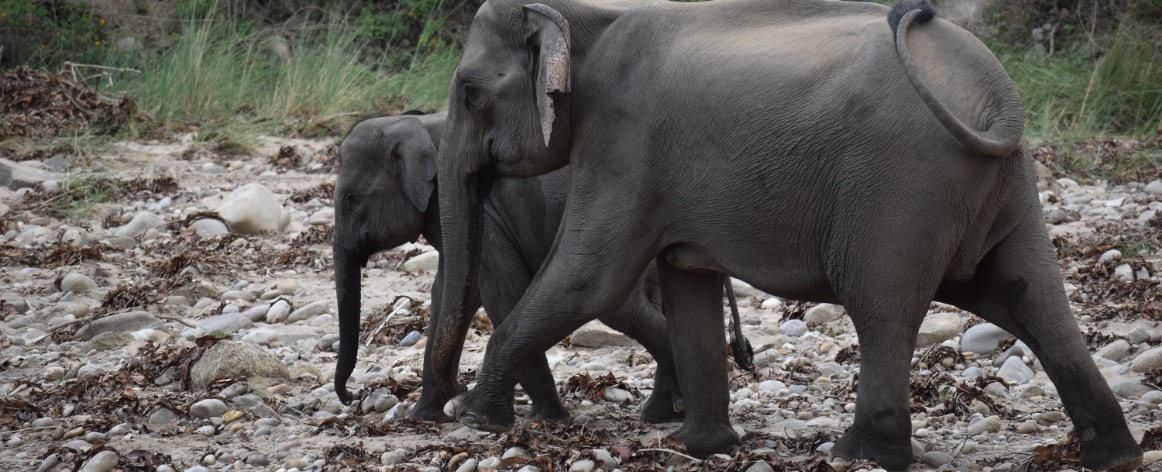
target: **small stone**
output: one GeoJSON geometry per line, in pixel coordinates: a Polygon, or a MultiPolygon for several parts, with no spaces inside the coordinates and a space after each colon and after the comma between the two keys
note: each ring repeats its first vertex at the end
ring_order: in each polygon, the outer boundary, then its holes
{"type": "Polygon", "coordinates": [[[242,329],[250,327],[253,323],[247,315],[235,312],[212,316],[201,321],[198,325],[198,330],[205,334],[232,334],[242,329]]]}
{"type": "Polygon", "coordinates": [[[435,251],[430,251],[416,256],[403,263],[402,267],[404,271],[410,274],[417,274],[430,273],[434,274],[438,270],[439,260],[439,253],[435,251]]]}
{"type": "Polygon", "coordinates": [[[608,387],[603,393],[603,398],[607,401],[618,403],[624,403],[633,398],[632,394],[626,390],[614,387],[608,387]]]}
{"type": "Polygon", "coordinates": [[[252,322],[257,322],[264,321],[271,306],[269,303],[263,303],[251,307],[241,313],[252,322]]]}
{"type": "Polygon", "coordinates": [[[1144,191],[1148,193],[1157,195],[1162,194],[1162,180],[1154,180],[1149,183],[1144,187],[1144,191]]]}
{"type": "Polygon", "coordinates": [[[964,333],[961,339],[961,352],[971,352],[979,354],[988,354],[996,351],[1001,341],[1008,338],[1013,338],[1014,336],[998,326],[990,323],[981,323],[968,328],[964,333]]]}
{"type": "Polygon", "coordinates": [[[211,218],[200,218],[191,223],[189,227],[193,229],[195,235],[203,237],[214,236],[224,236],[230,233],[229,228],[225,223],[217,219],[211,218]]]}
{"type": "Polygon", "coordinates": [[[216,432],[216,428],[211,425],[208,425],[197,428],[194,433],[206,436],[213,436],[216,432]]]}
{"type": "Polygon", "coordinates": [[[150,424],[167,424],[176,422],[179,418],[173,411],[165,407],[160,407],[150,415],[147,421],[150,424]]]}
{"type": "Polygon", "coordinates": [[[1128,356],[1132,346],[1129,341],[1122,339],[1117,339],[1104,346],[1097,351],[1096,355],[1103,358],[1116,362],[1128,356]]]}
{"type": "Polygon", "coordinates": [[[593,320],[580,327],[571,334],[570,339],[570,343],[574,346],[593,348],[598,348],[612,346],[621,346],[628,345],[631,341],[628,336],[612,329],[597,320],[593,320]]]}
{"type": "Polygon", "coordinates": [[[569,472],[593,472],[596,468],[596,464],[594,461],[587,459],[582,459],[576,461],[571,464],[569,468],[569,472]]]}
{"type": "Polygon", "coordinates": [[[987,432],[995,432],[999,431],[1002,425],[1001,419],[997,416],[994,415],[985,417],[969,425],[967,429],[969,436],[975,436],[987,432]]]}
{"type": "Polygon", "coordinates": [[[1126,340],[1131,344],[1136,345],[1148,341],[1151,337],[1151,333],[1141,326],[1136,326],[1127,333],[1126,334],[1126,340]]]}
{"type": "Polygon", "coordinates": [[[758,460],[744,471],[747,472],[774,472],[773,467],[769,463],[764,460],[758,460]]]}
{"type": "Polygon", "coordinates": [[[266,466],[270,464],[270,459],[264,454],[256,451],[248,453],[245,460],[245,464],[253,466],[266,466]]]}
{"type": "Polygon", "coordinates": [[[1120,264],[1115,267],[1113,275],[1114,279],[1123,283],[1134,283],[1135,277],[1132,266],[1129,264],[1120,264]]]}
{"type": "Polygon", "coordinates": [[[116,452],[106,450],[97,453],[88,460],[81,469],[81,472],[108,472],[118,465],[119,459],[116,452]]]}
{"type": "Polygon", "coordinates": [[[270,308],[265,315],[265,319],[267,323],[282,323],[286,321],[291,311],[290,303],[285,300],[280,299],[271,304],[270,308]]]}
{"type": "Polygon", "coordinates": [[[478,465],[478,469],[494,469],[499,468],[502,459],[494,456],[492,457],[486,458],[480,461],[478,465]]]}
{"type": "Polygon", "coordinates": [[[290,374],[285,364],[276,356],[262,347],[253,344],[233,341],[220,341],[207,349],[190,370],[190,381],[194,388],[203,389],[216,378],[265,377],[286,380],[290,380],[290,374]]]}
{"type": "Polygon", "coordinates": [[[619,463],[610,453],[606,448],[596,448],[592,450],[594,459],[604,467],[611,469],[617,466],[619,463]]]}
{"type": "Polygon", "coordinates": [[[61,366],[47,366],[43,375],[43,379],[50,382],[59,380],[63,378],[66,372],[66,370],[61,366]]]}
{"type": "Polygon", "coordinates": [[[98,334],[106,332],[131,332],[159,325],[162,321],[148,311],[134,311],[106,316],[86,324],[77,331],[75,336],[82,339],[90,339],[98,334]]]}
{"type": "Polygon", "coordinates": [[[411,330],[405,337],[399,341],[399,345],[405,347],[414,345],[423,337],[422,332],[415,330],[411,330]]]}
{"type": "Polygon", "coordinates": [[[206,399],[195,403],[189,407],[189,411],[191,415],[197,418],[204,418],[219,417],[228,411],[228,407],[223,401],[216,399],[206,399]]]}
{"type": "Polygon", "coordinates": [[[60,288],[62,292],[71,293],[83,293],[97,288],[97,283],[91,278],[86,275],[78,273],[71,273],[64,276],[60,282],[60,288]]]}
{"type": "Polygon", "coordinates": [[[845,314],[845,308],[841,305],[824,303],[812,307],[806,311],[803,317],[803,321],[809,324],[822,325],[837,320],[845,314]]]}
{"type": "Polygon", "coordinates": [[[941,451],[927,451],[921,457],[921,462],[932,467],[940,467],[952,462],[954,458],[951,454],[941,451]]]}
{"type": "Polygon", "coordinates": [[[1147,464],[1154,463],[1162,461],[1162,450],[1154,450],[1150,451],[1146,451],[1143,455],[1143,464],[1147,464]]]}
{"type": "Polygon", "coordinates": [[[324,313],[330,312],[330,302],[325,300],[319,300],[297,309],[290,313],[286,320],[287,323],[293,323],[309,319],[324,313]]]}
{"type": "Polygon", "coordinates": [[[963,332],[963,321],[960,316],[954,313],[935,313],[925,317],[919,331],[916,343],[917,348],[927,347],[941,342],[959,335],[963,332]]]}
{"type": "Polygon", "coordinates": [[[1035,420],[1030,419],[1023,422],[1018,425],[1016,429],[1018,433],[1023,434],[1032,434],[1037,432],[1039,428],[1035,420]]]}
{"type": "Polygon", "coordinates": [[[283,208],[273,193],[266,187],[259,183],[251,183],[238,188],[225,198],[216,211],[233,231],[245,234],[255,234],[267,231],[278,231],[282,229],[282,218],[283,208]]]}
{"type": "Polygon", "coordinates": [[[114,235],[121,237],[135,238],[143,234],[150,229],[160,227],[165,224],[165,221],[156,215],[149,212],[140,212],[128,223],[117,230],[114,235]]]}
{"type": "Polygon", "coordinates": [[[1021,384],[1031,381],[1035,374],[1032,369],[1025,364],[1019,356],[1010,356],[1004,363],[1001,368],[997,371],[997,375],[1008,382],[1015,382],[1021,384]]]}
{"type": "Polygon", "coordinates": [[[782,323],[779,328],[786,335],[792,337],[801,337],[808,331],[807,325],[803,320],[793,319],[792,320],[788,320],[782,323]]]}
{"type": "Polygon", "coordinates": [[[1131,370],[1135,372],[1144,373],[1149,372],[1162,366],[1162,346],[1161,346],[1139,353],[1131,363],[1131,370]]]}

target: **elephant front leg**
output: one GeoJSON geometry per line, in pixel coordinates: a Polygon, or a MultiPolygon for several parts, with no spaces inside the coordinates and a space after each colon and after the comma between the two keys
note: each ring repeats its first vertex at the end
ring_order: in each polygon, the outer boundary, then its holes
{"type": "Polygon", "coordinates": [[[728,379],[721,307],[723,275],[716,272],[697,273],[680,270],[667,263],[664,257],[659,257],[657,262],[663,302],[663,312],[667,320],[679,385],[686,407],[686,421],[672,436],[686,445],[688,453],[696,457],[704,457],[711,454],[728,452],[740,440],[728,419],[729,402],[728,379]]]}
{"type": "Polygon", "coordinates": [[[443,271],[439,271],[433,283],[428,332],[428,341],[424,350],[424,358],[421,396],[409,414],[410,418],[428,421],[443,422],[451,421],[452,417],[444,413],[444,405],[451,399],[465,390],[458,380],[459,354],[463,347],[463,336],[453,339],[445,339],[439,336],[441,322],[451,322],[442,310],[441,301],[443,282],[443,271]],[[436,365],[433,359],[436,349],[450,349],[455,351],[455,355],[451,356],[455,361],[446,365],[436,365]],[[442,389],[440,385],[454,385],[452,390],[442,389]]]}
{"type": "MultiPolygon", "coordinates": [[[[513,424],[512,397],[518,369],[523,369],[534,356],[539,355],[579,327],[624,303],[639,276],[649,262],[649,251],[626,244],[608,245],[603,240],[627,241],[631,238],[606,232],[596,233],[570,229],[567,222],[561,229],[561,235],[545,263],[520,301],[506,320],[500,324],[490,338],[474,389],[452,400],[444,411],[472,428],[496,432],[507,431],[513,424]],[[589,234],[600,236],[600,240],[585,238],[589,234]]],[[[631,225],[609,225],[608,227],[630,228],[631,225]]],[[[592,223],[592,219],[579,218],[592,223]]]]}

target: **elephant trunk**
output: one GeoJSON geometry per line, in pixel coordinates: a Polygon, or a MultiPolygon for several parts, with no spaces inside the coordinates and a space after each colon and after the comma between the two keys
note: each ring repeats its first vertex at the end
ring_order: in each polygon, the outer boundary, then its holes
{"type": "Polygon", "coordinates": [[[357,356],[361,319],[360,315],[361,301],[361,262],[355,249],[340,247],[336,244],[333,251],[339,322],[339,339],[340,343],[334,382],[336,394],[344,404],[349,403],[352,398],[346,387],[346,383],[354,370],[357,356]]]}
{"type": "MultiPolygon", "coordinates": [[[[491,168],[469,164],[474,160],[457,152],[458,145],[449,150],[440,160],[439,197],[442,245],[441,261],[442,289],[440,320],[430,334],[429,342],[435,344],[431,359],[439,390],[450,398],[464,390],[457,380],[460,351],[479,303],[479,289],[477,275],[480,264],[482,240],[482,213],[481,209],[482,191],[486,189],[491,179],[487,177],[491,168]]],[[[450,140],[445,140],[446,145],[451,144],[450,140]]]]}

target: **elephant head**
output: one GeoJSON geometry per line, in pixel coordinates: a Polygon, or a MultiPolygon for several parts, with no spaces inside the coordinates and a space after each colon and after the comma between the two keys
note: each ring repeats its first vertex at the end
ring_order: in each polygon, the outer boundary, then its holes
{"type": "MultiPolygon", "coordinates": [[[[524,177],[546,173],[567,165],[570,142],[571,78],[583,44],[616,16],[616,7],[575,2],[555,2],[561,10],[591,19],[583,28],[572,27],[561,12],[546,5],[504,0],[486,1],[476,15],[450,88],[448,120],[440,161],[441,222],[445,237],[443,306],[450,319],[469,319],[463,312],[471,309],[479,289],[472,275],[478,272],[481,245],[481,200],[487,197],[493,176],[524,177]]],[[[458,336],[459,328],[448,322],[439,326],[439,336],[458,336]]],[[[449,363],[449,359],[435,359],[437,366],[449,363]]],[[[451,392],[457,386],[441,386],[451,392]]]]}
{"type": "Polygon", "coordinates": [[[334,191],[335,223],[332,243],[340,327],[340,348],[335,377],[336,394],[345,403],[351,399],[345,385],[355,366],[360,325],[361,269],[372,254],[415,240],[421,235],[434,244],[439,244],[438,205],[435,194],[437,145],[435,141],[442,131],[444,115],[405,116],[369,118],[356,124],[342,142],[340,149],[340,172],[334,191]]]}

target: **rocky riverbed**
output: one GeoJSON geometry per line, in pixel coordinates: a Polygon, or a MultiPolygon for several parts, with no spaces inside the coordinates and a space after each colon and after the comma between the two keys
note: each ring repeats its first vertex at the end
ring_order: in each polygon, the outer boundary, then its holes
{"type": "MultiPolygon", "coordinates": [[[[651,389],[654,364],[641,347],[599,326],[587,326],[549,351],[550,362],[574,419],[571,425],[527,425],[506,434],[489,434],[454,425],[401,420],[417,395],[435,254],[423,241],[376,255],[364,272],[364,332],[354,387],[361,401],[348,407],[337,401],[332,384],[338,329],[330,257],[334,142],[264,138],[248,155],[225,157],[188,136],[163,143],[119,143],[82,165],[61,156],[1,164],[10,171],[0,194],[0,470],[66,471],[343,470],[733,470],[873,470],[874,464],[827,462],[825,451],[852,420],[858,361],[857,338],[841,307],[780,300],[737,282],[744,331],[758,351],[755,373],[732,368],[732,419],[744,442],[734,453],[696,462],[664,437],[678,426],[638,422],[637,411],[651,389]],[[97,191],[113,195],[106,204],[86,205],[97,191]]],[[[1162,181],[1082,184],[1042,169],[1040,180],[1042,202],[1076,315],[1096,360],[1147,452],[1145,470],[1162,470],[1162,303],[1160,299],[1162,181]]],[[[915,470],[1081,470],[1058,395],[1032,351],[1002,331],[954,307],[934,303],[920,335],[912,370],[915,470]]],[[[482,316],[468,337],[461,370],[470,383],[491,329],[482,316]]],[[[518,390],[518,412],[528,403],[518,390]]]]}

